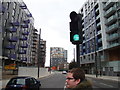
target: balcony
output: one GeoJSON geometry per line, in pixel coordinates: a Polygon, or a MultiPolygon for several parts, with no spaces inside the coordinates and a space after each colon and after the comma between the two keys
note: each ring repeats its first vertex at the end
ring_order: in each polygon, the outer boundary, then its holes
{"type": "Polygon", "coordinates": [[[106,10],[112,6],[115,2],[109,2],[109,1],[104,5],[103,9],[106,10]]]}
{"type": "Polygon", "coordinates": [[[20,52],[19,50],[19,54],[26,54],[26,50],[21,50],[20,52]]]}
{"type": "Polygon", "coordinates": [[[27,58],[23,58],[25,57],[19,59],[22,61],[27,61],[27,58]]]}
{"type": "Polygon", "coordinates": [[[120,43],[113,43],[107,46],[108,48],[115,47],[120,45],[120,43]]]}
{"type": "Polygon", "coordinates": [[[21,48],[28,48],[28,44],[23,44],[22,46],[21,44],[21,48]]]}
{"type": "Polygon", "coordinates": [[[26,15],[29,17],[32,17],[32,14],[31,13],[26,15]]]}
{"type": "Polygon", "coordinates": [[[109,17],[111,15],[115,12],[116,12],[116,8],[114,7],[112,7],[106,11],[104,17],[109,17]]]}
{"type": "Polygon", "coordinates": [[[25,35],[29,35],[29,32],[24,32],[21,34],[25,35]]]}
{"type": "Polygon", "coordinates": [[[8,45],[4,48],[9,49],[15,49],[15,45],[8,45]]]}
{"type": "Polygon", "coordinates": [[[111,24],[115,21],[117,20],[117,16],[116,15],[112,15],[114,16],[109,17],[105,22],[106,25],[110,25],[111,24]]]}
{"type": "Polygon", "coordinates": [[[16,37],[12,37],[7,39],[11,42],[17,42],[18,40],[18,38],[16,37]]]}
{"type": "Polygon", "coordinates": [[[27,6],[25,4],[23,5],[19,6],[23,9],[27,9],[27,6]]]}
{"type": "Polygon", "coordinates": [[[29,20],[24,20],[24,23],[28,24],[29,22],[30,24],[30,20],[28,19],[29,20]]]}
{"type": "Polygon", "coordinates": [[[107,41],[112,41],[120,37],[118,33],[113,33],[115,34],[110,35],[107,37],[107,41]]]}
{"type": "Polygon", "coordinates": [[[113,32],[113,31],[118,29],[118,24],[114,24],[112,25],[107,28],[106,29],[106,33],[108,33],[113,32]]]}
{"type": "Polygon", "coordinates": [[[12,22],[10,23],[14,26],[19,26],[21,24],[17,21],[16,22],[12,22]]]}
{"type": "Polygon", "coordinates": [[[27,37],[20,37],[20,40],[27,40],[27,37]]]}
{"type": "Polygon", "coordinates": [[[16,59],[16,54],[10,54],[9,53],[8,58],[12,59],[16,59]]]}
{"type": "Polygon", "coordinates": [[[24,24],[26,25],[22,25],[23,28],[28,28],[28,24],[24,24]]]}
{"type": "Polygon", "coordinates": [[[17,30],[17,28],[13,27],[11,27],[7,30],[10,32],[16,32],[17,30]]]}

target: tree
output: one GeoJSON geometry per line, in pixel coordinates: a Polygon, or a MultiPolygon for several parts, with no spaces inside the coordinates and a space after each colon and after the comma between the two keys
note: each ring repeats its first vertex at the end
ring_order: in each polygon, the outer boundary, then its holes
{"type": "Polygon", "coordinates": [[[74,59],[71,63],[70,61],[69,68],[69,69],[76,68],[77,68],[77,62],[75,62],[74,59]]]}

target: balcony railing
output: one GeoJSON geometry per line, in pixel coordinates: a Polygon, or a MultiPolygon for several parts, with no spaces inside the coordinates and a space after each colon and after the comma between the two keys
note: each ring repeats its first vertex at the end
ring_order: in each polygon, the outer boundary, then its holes
{"type": "Polygon", "coordinates": [[[17,42],[18,40],[18,38],[16,37],[12,37],[7,39],[11,42],[17,42]]]}
{"type": "Polygon", "coordinates": [[[24,32],[21,34],[25,35],[29,35],[29,32],[24,32]]]}
{"type": "Polygon", "coordinates": [[[118,33],[113,33],[115,34],[110,35],[107,37],[107,41],[111,41],[117,39],[119,37],[120,37],[118,33]]]}
{"type": "Polygon", "coordinates": [[[27,9],[27,7],[28,6],[24,5],[19,6],[23,9],[27,9]]]}
{"type": "Polygon", "coordinates": [[[11,32],[16,32],[17,30],[17,28],[13,27],[8,29],[10,33],[11,32]]]}
{"type": "Polygon", "coordinates": [[[25,57],[19,59],[22,61],[27,61],[27,58],[23,58],[25,57]]]}
{"type": "Polygon", "coordinates": [[[31,13],[26,15],[29,17],[32,17],[32,14],[31,13]]]}
{"type": "Polygon", "coordinates": [[[24,24],[26,25],[22,25],[23,28],[28,28],[28,24],[24,24]]]}
{"type": "Polygon", "coordinates": [[[110,2],[108,1],[104,6],[104,10],[106,10],[112,6],[115,2],[110,2]]]}
{"type": "Polygon", "coordinates": [[[9,49],[15,49],[15,45],[8,45],[4,48],[9,49]]]}
{"type": "Polygon", "coordinates": [[[28,20],[24,20],[24,23],[28,23],[26,24],[30,23],[30,21],[28,18],[28,20]]]}
{"type": "Polygon", "coordinates": [[[19,50],[19,54],[26,54],[26,50],[21,50],[20,52],[19,50]]]}
{"type": "Polygon", "coordinates": [[[27,48],[28,46],[28,44],[24,44],[20,46],[23,48],[27,48]]]}
{"type": "Polygon", "coordinates": [[[117,29],[118,29],[118,24],[114,24],[112,25],[107,28],[106,29],[107,34],[108,33],[113,31],[117,29]]]}
{"type": "Polygon", "coordinates": [[[10,23],[14,26],[19,26],[21,24],[17,21],[16,22],[12,22],[10,23]]]}
{"type": "Polygon", "coordinates": [[[27,37],[20,37],[20,40],[27,40],[27,37]]]}
{"type": "Polygon", "coordinates": [[[116,19],[117,21],[117,16],[116,15],[112,15],[112,16],[108,18],[105,22],[106,25],[108,25],[115,21],[116,19]]]}
{"type": "Polygon", "coordinates": [[[12,59],[16,59],[16,54],[10,54],[9,53],[8,58],[12,59]]]}
{"type": "Polygon", "coordinates": [[[108,17],[116,11],[116,8],[115,7],[111,7],[111,8],[107,10],[104,16],[107,17],[108,17]]]}

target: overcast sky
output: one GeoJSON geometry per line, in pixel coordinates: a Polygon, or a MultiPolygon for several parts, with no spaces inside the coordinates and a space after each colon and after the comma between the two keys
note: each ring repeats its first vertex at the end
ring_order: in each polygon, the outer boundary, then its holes
{"type": "Polygon", "coordinates": [[[23,0],[27,6],[29,10],[32,14],[34,19],[34,24],[35,28],[39,30],[41,27],[41,38],[45,40],[46,40],[46,64],[44,65],[49,66],[50,61],[50,47],[61,47],[68,51],[68,62],[72,61],[74,56],[74,51],[73,51],[76,46],[71,44],[70,39],[70,33],[69,24],[70,20],[69,15],[71,11],[76,11],[78,13],[80,9],[83,5],[86,0],[23,0]]]}

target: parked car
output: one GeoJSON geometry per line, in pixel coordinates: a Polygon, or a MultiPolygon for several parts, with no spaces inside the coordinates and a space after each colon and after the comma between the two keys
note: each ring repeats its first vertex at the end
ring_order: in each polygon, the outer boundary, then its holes
{"type": "Polygon", "coordinates": [[[14,77],[10,79],[6,86],[5,90],[39,90],[39,89],[41,85],[40,81],[39,81],[36,79],[32,77],[26,76],[17,76],[19,77],[14,77]]]}
{"type": "Polygon", "coordinates": [[[67,71],[62,71],[62,74],[67,74],[67,71]]]}

